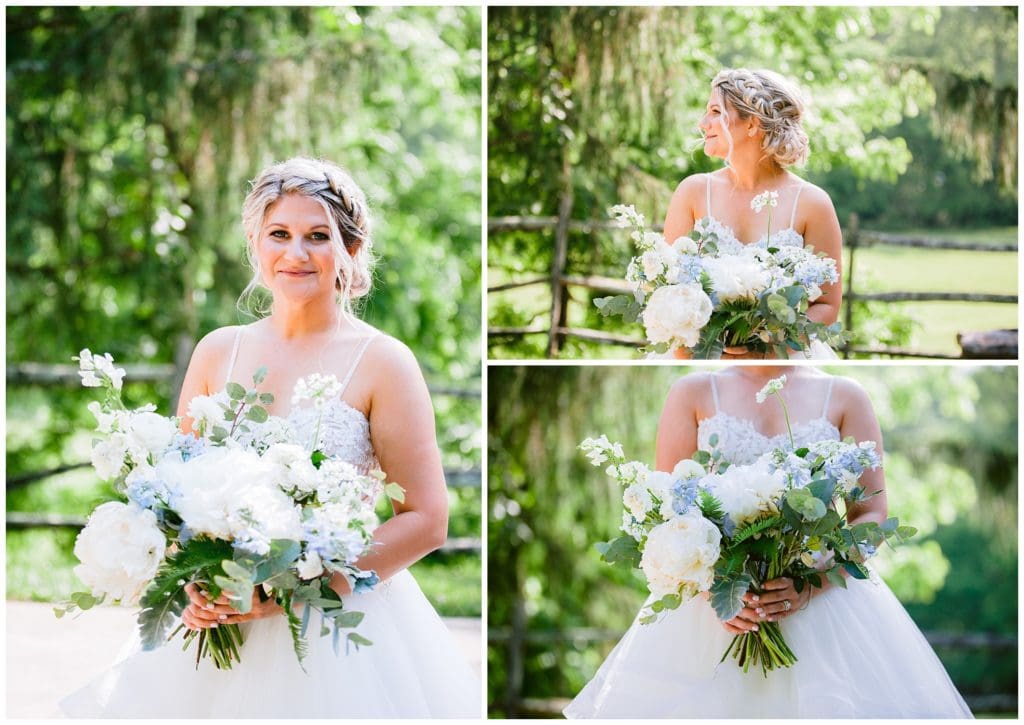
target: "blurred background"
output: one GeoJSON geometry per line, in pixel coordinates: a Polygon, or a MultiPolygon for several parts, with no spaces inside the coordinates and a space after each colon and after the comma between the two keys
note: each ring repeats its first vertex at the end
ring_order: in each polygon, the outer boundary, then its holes
{"type": "MultiPolygon", "coordinates": [[[[648,593],[641,572],[602,564],[593,544],[618,537],[622,508],[620,487],[576,450],[583,438],[604,434],[623,445],[627,458],[654,463],[656,426],[670,385],[693,367],[552,367],[490,366],[488,373],[488,690],[491,716],[556,716],[591,677],[636,616],[648,593]]],[[[1014,716],[1017,712],[1018,539],[1017,462],[1017,368],[1013,366],[890,366],[870,365],[824,367],[825,371],[854,378],[867,389],[882,427],[890,514],[920,529],[918,535],[894,550],[885,546],[873,563],[927,637],[976,716],[1014,716]]]]}
{"type": "Polygon", "coordinates": [[[659,231],[673,190],[684,176],[721,168],[722,161],[704,156],[697,127],[715,74],[724,67],[771,68],[796,81],[810,101],[805,124],[812,150],[807,168],[795,171],[831,194],[844,232],[844,325],[854,333],[849,357],[1017,357],[1017,7],[496,7],[488,13],[488,321],[490,357],[631,358],[642,336],[641,327],[598,315],[591,299],[619,290],[633,249],[626,232],[611,225],[606,210],[615,203],[634,204],[659,231]]]}
{"type": "Polygon", "coordinates": [[[362,306],[363,318],[410,345],[423,368],[434,399],[452,506],[449,545],[413,568],[419,582],[443,615],[480,616],[480,212],[481,12],[479,8],[20,7],[7,9],[7,339],[7,599],[54,601],[81,587],[74,579],[72,544],[85,515],[111,492],[99,484],[88,465],[92,419],[84,406],[96,396],[79,386],[70,357],[84,347],[110,354],[127,369],[126,403],[158,402],[160,413],[173,413],[178,386],[196,340],[215,327],[252,321],[235,306],[249,277],[239,212],[250,181],[267,164],[298,154],[321,156],[345,166],[367,193],[375,220],[376,288],[362,306]]]}

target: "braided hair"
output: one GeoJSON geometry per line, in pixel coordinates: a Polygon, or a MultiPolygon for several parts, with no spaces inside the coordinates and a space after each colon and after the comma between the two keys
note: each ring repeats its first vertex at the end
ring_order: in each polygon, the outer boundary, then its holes
{"type": "Polygon", "coordinates": [[[271,206],[286,194],[298,194],[319,202],[328,217],[337,275],[335,285],[341,303],[348,311],[352,299],[363,297],[370,291],[372,282],[371,227],[368,205],[363,191],[342,167],[327,161],[305,157],[296,157],[264,169],[253,182],[243,204],[242,220],[247,240],[247,258],[255,273],[241,296],[247,299],[262,282],[255,246],[262,226],[271,206]]]}
{"type": "Polygon", "coordinates": [[[735,109],[742,121],[755,116],[763,131],[762,148],[767,156],[783,167],[804,164],[809,154],[809,140],[802,127],[804,103],[799,90],[782,76],[772,71],[764,70],[726,69],[717,74],[712,83],[712,88],[718,89],[727,105],[735,109]]]}

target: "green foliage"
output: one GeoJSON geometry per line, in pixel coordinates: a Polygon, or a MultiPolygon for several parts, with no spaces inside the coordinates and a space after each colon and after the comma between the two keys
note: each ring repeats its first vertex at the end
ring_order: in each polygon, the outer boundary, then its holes
{"type": "Polygon", "coordinates": [[[748,591],[753,582],[751,576],[744,572],[738,572],[716,579],[710,590],[710,601],[719,620],[725,621],[734,618],[744,607],[742,598],[748,591]]]}

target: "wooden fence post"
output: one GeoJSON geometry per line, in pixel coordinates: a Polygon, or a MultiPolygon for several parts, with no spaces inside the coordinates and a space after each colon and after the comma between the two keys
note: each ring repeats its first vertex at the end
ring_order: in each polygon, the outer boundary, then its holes
{"type": "Polygon", "coordinates": [[[551,289],[551,307],[547,354],[548,359],[558,355],[563,336],[558,332],[559,328],[565,326],[568,292],[562,281],[566,265],[569,225],[574,200],[569,152],[567,147],[563,152],[563,191],[560,199],[558,220],[555,232],[555,247],[552,261],[550,285],[551,289]]]}
{"type": "MultiPolygon", "coordinates": [[[[855,251],[859,242],[859,216],[855,213],[850,213],[847,229],[846,241],[849,251],[849,263],[847,271],[847,286],[844,294],[850,298],[845,300],[844,311],[844,329],[852,334],[853,326],[853,301],[852,297],[854,289],[853,283],[854,279],[855,251]]],[[[843,345],[843,359],[850,359],[850,343],[843,345]]]]}

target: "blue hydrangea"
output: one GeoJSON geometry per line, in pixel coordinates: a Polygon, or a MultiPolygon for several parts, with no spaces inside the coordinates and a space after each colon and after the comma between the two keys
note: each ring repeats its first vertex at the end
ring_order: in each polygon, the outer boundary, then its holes
{"type": "Polygon", "coordinates": [[[169,448],[180,452],[183,461],[187,461],[204,453],[208,450],[209,444],[207,440],[198,438],[191,434],[176,433],[172,439],[169,448]]]}
{"type": "Polygon", "coordinates": [[[678,480],[671,486],[672,504],[672,510],[678,515],[683,515],[696,503],[700,489],[698,483],[698,479],[678,480]]]}
{"type": "Polygon", "coordinates": [[[698,255],[688,254],[682,254],[678,265],[680,270],[680,282],[693,283],[699,283],[701,275],[703,271],[703,265],[701,259],[698,255]]]}
{"type": "Polygon", "coordinates": [[[369,571],[362,571],[354,575],[353,593],[357,593],[369,591],[379,583],[380,579],[375,571],[371,570],[369,571]]]}

